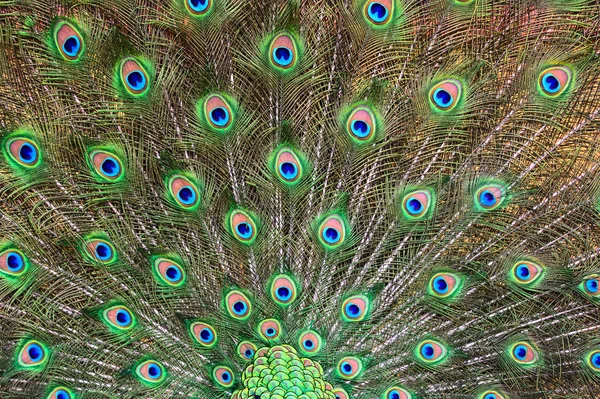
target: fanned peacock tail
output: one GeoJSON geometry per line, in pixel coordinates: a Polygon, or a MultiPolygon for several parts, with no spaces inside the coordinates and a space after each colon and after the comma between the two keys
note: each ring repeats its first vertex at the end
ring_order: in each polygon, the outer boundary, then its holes
{"type": "Polygon", "coordinates": [[[600,29],[597,2],[585,0],[273,0],[3,0],[0,5],[0,396],[7,399],[222,398],[241,399],[600,398],[600,145],[600,29]]]}

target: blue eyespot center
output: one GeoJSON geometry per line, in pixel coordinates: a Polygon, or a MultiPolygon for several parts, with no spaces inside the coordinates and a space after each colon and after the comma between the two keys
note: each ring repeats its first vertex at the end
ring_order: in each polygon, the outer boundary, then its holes
{"type": "Polygon", "coordinates": [[[292,53],[290,49],[286,47],[278,47],[273,50],[273,56],[276,63],[282,66],[286,66],[290,64],[291,63],[293,58],[292,53]]]}
{"type": "Polygon", "coordinates": [[[554,74],[548,73],[543,76],[542,81],[543,86],[546,91],[550,93],[554,93],[560,90],[561,86],[560,81],[553,75],[554,74]]]}
{"type": "Polygon", "coordinates": [[[372,2],[369,6],[368,8],[368,12],[369,16],[373,21],[373,22],[380,23],[386,20],[386,19],[388,15],[388,10],[385,6],[380,3],[376,2],[372,2]]]}
{"type": "Polygon", "coordinates": [[[29,164],[33,162],[36,158],[37,154],[37,152],[34,146],[28,143],[23,143],[20,148],[19,151],[19,156],[22,161],[29,164]]]}
{"type": "Polygon", "coordinates": [[[282,176],[287,180],[291,180],[295,178],[298,174],[298,171],[296,165],[295,165],[291,162],[283,162],[280,166],[280,171],[282,176]]]}
{"type": "Polygon", "coordinates": [[[244,302],[240,301],[238,301],[234,303],[233,308],[234,312],[239,315],[242,314],[244,314],[247,308],[247,306],[244,302]]]}
{"type": "Polygon", "coordinates": [[[415,198],[411,198],[408,202],[407,204],[408,212],[412,214],[418,214],[422,211],[423,207],[423,204],[419,200],[415,198]]]}
{"type": "Polygon", "coordinates": [[[286,300],[290,299],[291,295],[291,292],[289,288],[285,287],[279,287],[277,290],[277,295],[278,299],[286,301],[284,300],[286,300]]]}
{"type": "Polygon", "coordinates": [[[210,111],[210,118],[212,123],[220,127],[224,126],[228,123],[229,119],[229,114],[227,110],[225,108],[221,107],[217,107],[210,111]]]}
{"type": "Polygon", "coordinates": [[[231,376],[229,372],[226,372],[222,373],[221,377],[224,382],[229,382],[231,380],[231,376]]]}
{"type": "Polygon", "coordinates": [[[365,121],[359,120],[354,120],[351,125],[352,133],[361,138],[367,137],[369,134],[371,129],[369,125],[365,121]]]}
{"type": "Polygon", "coordinates": [[[194,189],[192,187],[188,186],[184,186],[178,191],[177,195],[179,199],[183,204],[188,205],[193,204],[196,200],[196,193],[194,189]]]}
{"type": "Polygon", "coordinates": [[[23,268],[23,264],[24,264],[22,256],[16,253],[12,252],[7,255],[6,260],[7,265],[9,270],[13,272],[17,272],[21,270],[23,268]]]}
{"type": "Polygon", "coordinates": [[[600,353],[596,353],[592,355],[592,360],[591,358],[592,363],[596,368],[600,368],[600,353]]]}
{"type": "Polygon", "coordinates": [[[308,339],[303,342],[303,346],[307,349],[312,349],[314,346],[314,344],[312,340],[308,339]]]}
{"type": "Polygon", "coordinates": [[[254,351],[251,349],[246,349],[244,353],[246,358],[252,358],[254,354],[254,351]]]}
{"type": "Polygon", "coordinates": [[[252,233],[252,227],[249,223],[245,222],[240,222],[236,227],[236,229],[238,233],[242,238],[246,239],[251,237],[252,233]]]}
{"type": "Polygon", "coordinates": [[[111,177],[115,176],[119,173],[120,169],[118,162],[114,159],[109,157],[104,160],[101,165],[102,172],[106,175],[111,177]]]}
{"type": "Polygon", "coordinates": [[[103,243],[98,243],[95,248],[96,254],[98,259],[104,261],[109,259],[112,255],[112,251],[110,247],[107,244],[103,243]]]}
{"type": "Polygon", "coordinates": [[[176,266],[172,265],[166,269],[165,274],[168,280],[173,281],[171,282],[177,281],[181,279],[181,271],[176,266]]]}
{"type": "Polygon", "coordinates": [[[188,0],[188,4],[189,4],[193,11],[200,12],[204,11],[208,6],[208,0],[188,0]]]}
{"type": "Polygon", "coordinates": [[[592,293],[597,293],[599,290],[599,284],[597,279],[590,279],[586,281],[585,284],[587,291],[591,292],[592,293]]]}
{"type": "Polygon", "coordinates": [[[497,399],[497,396],[495,394],[491,393],[490,393],[486,395],[484,399],[497,399]]]}
{"type": "Polygon", "coordinates": [[[519,345],[515,347],[514,351],[513,351],[516,358],[522,361],[525,360],[528,350],[524,345],[519,345]]]}
{"type": "Polygon", "coordinates": [[[27,351],[29,358],[34,362],[39,362],[42,358],[43,354],[43,350],[42,349],[39,345],[35,344],[32,344],[28,347],[27,351]]]}
{"type": "Polygon", "coordinates": [[[360,307],[357,305],[351,302],[346,305],[346,312],[349,317],[354,318],[358,317],[362,313],[360,307]]]}
{"type": "Polygon", "coordinates": [[[207,328],[203,328],[205,329],[201,330],[200,335],[201,340],[205,342],[209,342],[212,341],[213,337],[213,334],[211,330],[207,328]]]}
{"type": "Polygon", "coordinates": [[[434,279],[434,288],[437,293],[444,294],[448,291],[448,285],[446,281],[443,277],[440,276],[434,279]]]}
{"type": "Polygon", "coordinates": [[[488,190],[483,190],[480,195],[480,201],[482,205],[487,206],[492,206],[496,204],[497,200],[493,193],[488,190]]]}
{"type": "Polygon", "coordinates": [[[266,335],[270,337],[275,335],[276,331],[274,328],[270,327],[266,329],[266,335]]]}
{"type": "Polygon", "coordinates": [[[130,313],[122,309],[121,309],[116,312],[116,320],[119,325],[124,326],[128,325],[131,321],[131,318],[130,313]]]}
{"type": "Polygon", "coordinates": [[[140,71],[132,71],[127,75],[126,80],[130,88],[137,91],[143,89],[146,84],[146,79],[144,74],[140,71]]]}
{"type": "Polygon", "coordinates": [[[395,391],[391,391],[388,395],[388,399],[400,399],[400,395],[398,391],[394,390],[395,391]]]}
{"type": "Polygon", "coordinates": [[[443,89],[439,88],[434,92],[434,100],[436,104],[442,107],[446,107],[450,106],[453,102],[454,101],[451,94],[447,91],[443,89]]]}
{"type": "Polygon", "coordinates": [[[345,374],[351,374],[353,370],[352,366],[351,364],[347,362],[343,362],[341,366],[341,371],[345,374]]]}
{"type": "Polygon", "coordinates": [[[157,365],[153,364],[152,363],[149,367],[148,365],[148,373],[151,378],[155,379],[159,377],[161,372],[159,367],[157,365]]]}
{"type": "Polygon", "coordinates": [[[74,36],[69,36],[64,42],[62,46],[63,51],[69,56],[72,57],[76,56],[79,51],[81,47],[80,41],[78,37],[74,36]]]}
{"type": "Polygon", "coordinates": [[[67,392],[63,390],[60,390],[56,392],[56,399],[69,399],[70,397],[70,396],[67,392]]]}
{"type": "Polygon", "coordinates": [[[334,243],[338,241],[340,236],[340,234],[337,229],[331,227],[327,227],[324,231],[324,239],[329,243],[334,243]]]}
{"type": "Polygon", "coordinates": [[[530,277],[530,271],[527,265],[522,264],[517,267],[517,277],[521,280],[528,280],[530,277]]]}
{"type": "Polygon", "coordinates": [[[423,346],[421,350],[421,354],[426,358],[429,359],[433,358],[434,354],[434,349],[432,345],[431,344],[427,344],[423,346]]]}

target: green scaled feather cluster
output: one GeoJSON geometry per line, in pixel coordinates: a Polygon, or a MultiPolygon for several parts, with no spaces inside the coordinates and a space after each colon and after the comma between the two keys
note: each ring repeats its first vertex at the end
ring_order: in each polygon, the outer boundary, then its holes
{"type": "Polygon", "coordinates": [[[272,399],[290,398],[311,399],[335,399],[332,386],[323,380],[323,367],[318,363],[306,358],[300,358],[294,348],[286,345],[259,349],[252,364],[248,365],[241,375],[242,385],[239,390],[235,391],[232,396],[239,399],[252,399],[256,396],[272,399]]]}
{"type": "Polygon", "coordinates": [[[0,397],[10,399],[464,399],[600,398],[600,80],[598,3],[590,0],[272,0],[3,0],[0,11],[0,397]]]}

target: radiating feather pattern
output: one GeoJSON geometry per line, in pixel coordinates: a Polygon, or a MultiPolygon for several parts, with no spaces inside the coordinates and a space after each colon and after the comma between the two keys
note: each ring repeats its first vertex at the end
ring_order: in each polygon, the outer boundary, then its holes
{"type": "Polygon", "coordinates": [[[282,394],[347,398],[483,398],[594,397],[598,395],[598,210],[598,27],[592,2],[386,1],[160,1],[52,2],[32,0],[1,5],[0,116],[2,155],[0,162],[0,345],[1,391],[14,398],[69,396],[79,398],[250,397],[253,370],[281,371],[289,383],[254,388],[252,398],[282,394]],[[322,395],[308,388],[294,371],[323,382],[322,395]]]}

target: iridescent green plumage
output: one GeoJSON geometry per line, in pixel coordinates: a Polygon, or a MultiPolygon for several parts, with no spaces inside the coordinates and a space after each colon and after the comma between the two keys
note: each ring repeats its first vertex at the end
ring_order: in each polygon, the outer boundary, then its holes
{"type": "Polygon", "coordinates": [[[243,370],[240,390],[234,391],[233,396],[239,399],[252,399],[258,396],[262,398],[275,399],[284,397],[310,399],[335,399],[331,385],[326,383],[323,378],[323,369],[320,364],[305,358],[301,358],[293,347],[287,345],[260,348],[252,363],[243,370]]]}

